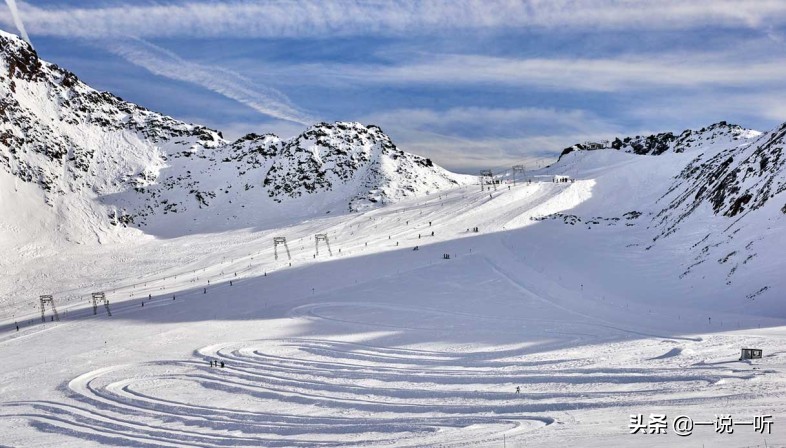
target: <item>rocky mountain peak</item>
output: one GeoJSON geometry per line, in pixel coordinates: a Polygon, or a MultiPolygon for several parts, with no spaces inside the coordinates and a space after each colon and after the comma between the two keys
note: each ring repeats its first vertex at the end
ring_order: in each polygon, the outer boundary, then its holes
{"type": "Polygon", "coordinates": [[[352,122],[318,123],[291,139],[283,140],[273,134],[249,134],[233,142],[225,141],[221,133],[202,126],[188,124],[121,99],[111,93],[96,91],[79,80],[75,74],[40,59],[30,45],[13,35],[2,32],[0,42],[0,172],[41,188],[46,203],[53,207],[80,211],[86,215],[106,215],[109,224],[165,228],[168,222],[188,219],[194,231],[210,216],[230,215],[233,225],[252,225],[274,212],[276,206],[294,202],[301,205],[287,208],[292,213],[318,213],[325,210],[351,211],[457,185],[473,179],[445,171],[427,159],[401,151],[379,127],[352,122]]]}
{"type": "MultiPolygon", "coordinates": [[[[743,144],[760,136],[761,132],[745,128],[739,125],[729,123],[724,120],[696,130],[687,129],[677,134],[670,132],[665,132],[644,136],[618,137],[611,141],[604,149],[613,149],[640,155],[658,155],[666,153],[680,153],[688,151],[695,147],[710,144],[743,144]]],[[[562,150],[561,157],[575,151],[600,149],[579,143],[562,150]]]]}

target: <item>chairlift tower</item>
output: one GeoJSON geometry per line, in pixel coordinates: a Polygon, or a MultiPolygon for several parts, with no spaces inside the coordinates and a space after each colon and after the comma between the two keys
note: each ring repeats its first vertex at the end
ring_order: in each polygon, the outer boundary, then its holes
{"type": "Polygon", "coordinates": [[[51,307],[53,315],[54,320],[59,321],[59,315],[56,309],[53,296],[51,295],[41,295],[40,298],[41,316],[42,322],[46,322],[45,317],[45,310],[47,303],[51,307]]]}
{"type": "Polygon", "coordinates": [[[515,165],[513,166],[512,167],[513,177],[513,181],[514,187],[516,184],[516,177],[517,173],[522,173],[522,175],[525,171],[523,165],[515,165]]]}
{"type": "MultiPolygon", "coordinates": [[[[480,171],[481,181],[481,191],[483,191],[483,187],[484,183],[487,178],[490,181],[495,191],[497,188],[494,178],[493,173],[491,170],[482,170],[480,171]]],[[[489,187],[490,191],[491,187],[489,187]]]]}
{"type": "Polygon", "coordinates": [[[329,239],[327,234],[315,234],[315,247],[316,251],[315,252],[317,257],[319,254],[319,245],[320,241],[324,242],[329,252],[330,256],[332,256],[332,251],[329,244],[329,239]]]}
{"type": "Polygon", "coordinates": [[[274,246],[274,250],[275,260],[278,260],[278,247],[279,245],[283,245],[286,250],[287,255],[289,260],[291,260],[291,256],[290,251],[288,247],[286,237],[275,237],[273,238],[274,246]]]}
{"type": "Polygon", "coordinates": [[[104,292],[97,292],[92,294],[92,300],[94,315],[97,315],[97,308],[99,303],[103,303],[107,312],[108,316],[112,316],[109,306],[109,302],[106,298],[104,292]]]}

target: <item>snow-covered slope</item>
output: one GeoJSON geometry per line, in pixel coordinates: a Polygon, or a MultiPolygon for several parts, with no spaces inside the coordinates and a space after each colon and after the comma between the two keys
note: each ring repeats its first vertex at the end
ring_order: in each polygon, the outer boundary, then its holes
{"type": "Polygon", "coordinates": [[[129,446],[480,446],[596,447],[627,446],[637,437],[653,447],[727,446],[784,445],[786,438],[775,423],[772,434],[759,434],[750,426],[737,426],[731,436],[697,424],[692,436],[629,434],[630,415],[656,413],[713,422],[716,415],[732,414],[736,422],[765,414],[781,423],[786,417],[786,322],[783,221],[750,221],[756,256],[725,284],[725,271],[736,256],[722,263],[712,259],[683,276],[695,244],[707,231],[720,237],[730,219],[701,206],[672,233],[648,248],[660,228],[653,223],[659,198],[693,156],[679,153],[648,157],[611,150],[571,154],[559,164],[585,177],[568,184],[533,179],[489,192],[470,186],[355,213],[288,221],[269,229],[247,229],[109,245],[69,247],[63,256],[14,256],[15,264],[3,268],[0,338],[0,429],[6,445],[68,447],[129,446]],[[62,320],[53,322],[50,308],[43,324],[36,300],[40,293],[54,294],[62,320]],[[95,316],[89,300],[92,291],[105,291],[111,303],[111,318],[102,307],[95,316]],[[738,361],[741,346],[765,349],[763,360],[738,361]],[[272,238],[286,236],[292,259],[281,249],[275,258],[272,238]],[[329,235],[332,254],[314,243],[316,233],[329,235]],[[763,283],[771,287],[752,301],[744,296],[763,283]]]}
{"type": "Polygon", "coordinates": [[[184,232],[206,232],[262,225],[272,217],[350,211],[454,187],[472,180],[468,177],[452,174],[433,164],[430,160],[400,151],[378,127],[353,123],[317,124],[296,137],[285,142],[272,135],[248,135],[235,142],[226,142],[220,133],[201,126],[187,124],[132,104],[105,92],[98,92],[81,82],[73,73],[38,59],[34,50],[19,38],[0,31],[0,176],[14,176],[4,183],[33,183],[41,188],[45,202],[63,218],[93,230],[87,234],[71,233],[70,240],[94,240],[93,236],[123,233],[109,226],[132,226],[153,234],[170,236],[184,232]]]}
{"type": "Polygon", "coordinates": [[[621,235],[636,236],[630,250],[642,250],[643,260],[650,260],[670,276],[686,281],[677,283],[679,295],[703,302],[715,296],[720,304],[726,300],[738,303],[739,308],[754,308],[764,315],[770,310],[779,314],[784,308],[782,290],[785,286],[776,273],[786,268],[780,254],[786,244],[786,173],[784,169],[785,124],[764,134],[721,122],[698,131],[684,131],[678,139],[668,133],[650,137],[619,140],[627,143],[619,148],[568,151],[544,173],[565,174],[578,179],[593,179],[597,184],[592,198],[567,215],[560,214],[549,217],[590,230],[614,226],[621,235]],[[636,142],[657,142],[640,151],[636,142]],[[671,265],[663,265],[654,260],[672,259],[671,265]]]}

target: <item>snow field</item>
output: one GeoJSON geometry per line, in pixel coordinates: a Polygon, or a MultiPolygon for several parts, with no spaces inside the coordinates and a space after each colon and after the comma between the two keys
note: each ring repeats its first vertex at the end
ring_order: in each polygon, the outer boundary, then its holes
{"type": "Polygon", "coordinates": [[[714,309],[701,302],[674,308],[686,281],[669,274],[669,244],[656,254],[625,246],[647,234],[643,225],[624,234],[602,226],[589,230],[554,220],[532,221],[549,213],[580,211],[597,198],[597,183],[590,179],[568,184],[536,183],[490,193],[470,187],[355,214],[327,217],[271,228],[209,233],[167,240],[139,236],[127,246],[69,250],[68,260],[51,260],[39,267],[47,292],[78,298],[61,308],[61,323],[35,323],[38,314],[17,309],[30,324],[15,332],[7,315],[0,333],[0,349],[7,373],[0,377],[0,431],[11,446],[501,446],[614,446],[640,443],[640,436],[627,434],[631,413],[688,414],[698,420],[729,412],[743,420],[762,413],[775,414],[774,434],[761,436],[740,428],[735,435],[720,435],[706,427],[685,439],[672,434],[646,436],[649,446],[752,446],[785,443],[777,422],[784,421],[786,349],[781,319],[714,309]],[[93,316],[83,297],[95,289],[107,291],[114,316],[93,316]],[[335,256],[313,257],[313,233],[328,233],[335,256]],[[294,260],[273,259],[272,236],[287,236],[294,260]],[[741,346],[765,347],[765,359],[748,363],[736,361],[741,346]],[[655,286],[676,297],[659,301],[655,286]],[[224,361],[225,368],[210,367],[210,360],[224,361]],[[715,323],[707,324],[708,309],[715,323]],[[481,233],[466,232],[477,225],[481,233]]]}

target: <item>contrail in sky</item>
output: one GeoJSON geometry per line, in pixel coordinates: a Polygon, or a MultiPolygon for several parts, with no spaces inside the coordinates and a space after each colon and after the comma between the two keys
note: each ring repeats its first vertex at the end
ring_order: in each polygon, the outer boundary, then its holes
{"type": "Polygon", "coordinates": [[[144,68],[154,74],[177,80],[195,84],[243,104],[263,114],[280,119],[306,125],[313,124],[316,120],[296,107],[283,93],[273,88],[252,81],[237,73],[218,67],[207,66],[185,60],[173,53],[144,40],[132,38],[111,43],[107,49],[134,64],[144,68]]]}
{"type": "Polygon", "coordinates": [[[22,37],[26,42],[32,46],[32,44],[27,33],[18,10],[15,0],[6,0],[6,4],[7,4],[10,10],[13,17],[14,22],[22,37]]]}

